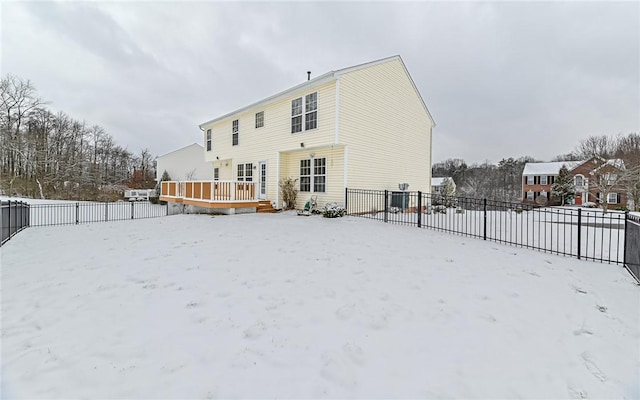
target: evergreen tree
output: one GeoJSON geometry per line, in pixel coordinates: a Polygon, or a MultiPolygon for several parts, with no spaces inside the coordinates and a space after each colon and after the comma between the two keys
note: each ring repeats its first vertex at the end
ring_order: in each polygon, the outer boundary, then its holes
{"type": "Polygon", "coordinates": [[[567,168],[563,165],[560,169],[555,181],[551,187],[551,193],[552,197],[561,200],[561,205],[564,205],[566,201],[574,198],[576,194],[572,176],[570,174],[567,168]]]}

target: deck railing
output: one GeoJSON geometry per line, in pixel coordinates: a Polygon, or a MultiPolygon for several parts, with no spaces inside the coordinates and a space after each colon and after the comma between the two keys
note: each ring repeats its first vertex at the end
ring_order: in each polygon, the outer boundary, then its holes
{"type": "Polygon", "coordinates": [[[161,196],[172,198],[177,198],[193,200],[204,201],[213,203],[218,202],[249,202],[257,200],[256,193],[256,182],[232,181],[219,181],[165,181],[161,182],[161,196]]]}

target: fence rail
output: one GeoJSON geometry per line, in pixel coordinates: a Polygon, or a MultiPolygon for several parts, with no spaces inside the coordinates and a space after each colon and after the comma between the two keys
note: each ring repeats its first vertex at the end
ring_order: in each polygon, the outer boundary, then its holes
{"type": "Polygon", "coordinates": [[[627,213],[611,211],[605,214],[600,210],[589,210],[578,208],[542,208],[524,204],[492,200],[452,196],[448,197],[430,193],[352,189],[346,188],[345,193],[345,203],[347,214],[397,224],[417,226],[536,250],[588,260],[626,265],[637,280],[640,266],[640,218],[632,217],[627,213]]]}
{"type": "Polygon", "coordinates": [[[1,239],[0,246],[10,239],[16,234],[29,226],[29,204],[18,201],[0,201],[0,218],[1,222],[0,237],[1,239]]]}
{"type": "Polygon", "coordinates": [[[81,224],[134,219],[154,218],[169,215],[171,211],[167,204],[153,204],[149,202],[113,202],[99,203],[93,202],[79,203],[28,204],[25,202],[10,201],[2,203],[1,224],[2,240],[2,245],[17,233],[28,227],[81,224]]]}

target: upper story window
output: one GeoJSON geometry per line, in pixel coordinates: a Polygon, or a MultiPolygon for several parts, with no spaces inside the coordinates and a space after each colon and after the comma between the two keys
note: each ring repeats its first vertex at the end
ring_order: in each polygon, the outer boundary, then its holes
{"type": "Polygon", "coordinates": [[[206,151],[211,151],[212,147],[212,134],[211,129],[207,129],[206,134],[206,151]]]}
{"type": "Polygon", "coordinates": [[[619,202],[617,193],[608,193],[607,198],[607,203],[610,204],[616,204],[619,202]]]}
{"type": "Polygon", "coordinates": [[[255,114],[255,128],[259,128],[264,126],[264,111],[262,111],[255,114]]]}
{"type": "Polygon", "coordinates": [[[601,182],[605,184],[606,185],[613,185],[616,183],[617,179],[617,174],[608,173],[601,177],[601,182]]]}
{"type": "Polygon", "coordinates": [[[233,146],[238,145],[239,125],[239,120],[234,120],[232,123],[232,144],[233,146]]]}
{"type": "Polygon", "coordinates": [[[302,98],[292,100],[292,111],[291,132],[293,133],[302,132],[302,98]]]}
{"type": "Polygon", "coordinates": [[[317,128],[317,92],[315,92],[305,96],[305,130],[309,130],[317,128]]]}
{"type": "Polygon", "coordinates": [[[583,186],[584,184],[584,177],[581,175],[576,175],[574,178],[574,185],[577,186],[583,186]]]}
{"type": "Polygon", "coordinates": [[[304,96],[304,104],[302,97],[292,100],[291,127],[291,132],[294,133],[300,132],[303,130],[311,130],[317,128],[317,92],[315,92],[304,96]]]}
{"type": "Polygon", "coordinates": [[[547,185],[548,183],[548,177],[546,176],[540,176],[540,182],[538,182],[542,185],[547,185]]]}
{"type": "Polygon", "coordinates": [[[533,185],[534,183],[534,176],[530,175],[526,177],[527,181],[526,179],[526,184],[529,185],[533,185]]]}

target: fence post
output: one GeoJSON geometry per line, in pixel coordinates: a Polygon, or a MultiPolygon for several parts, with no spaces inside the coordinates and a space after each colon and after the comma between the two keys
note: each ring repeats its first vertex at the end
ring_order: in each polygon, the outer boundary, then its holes
{"type": "Polygon", "coordinates": [[[105,222],[109,221],[108,220],[108,202],[105,202],[105,222]]]}
{"type": "Polygon", "coordinates": [[[418,196],[417,209],[418,219],[417,223],[418,228],[422,227],[422,192],[420,191],[418,191],[418,196]]]}
{"type": "Polygon", "coordinates": [[[624,235],[623,252],[623,267],[627,267],[627,250],[628,232],[628,228],[629,224],[628,221],[629,211],[625,211],[624,235]]]}
{"type": "Polygon", "coordinates": [[[9,200],[8,203],[8,238],[10,238],[12,237],[11,228],[11,200],[9,200]]]}
{"type": "Polygon", "coordinates": [[[483,230],[483,240],[487,240],[487,200],[485,197],[483,200],[483,219],[484,223],[483,230]]]}
{"type": "Polygon", "coordinates": [[[388,190],[385,190],[384,193],[385,198],[384,199],[384,221],[385,223],[388,222],[388,190]]]}
{"type": "Polygon", "coordinates": [[[134,219],[134,207],[135,201],[132,201],[131,204],[131,219],[134,219]]]}
{"type": "Polygon", "coordinates": [[[168,216],[169,214],[168,206],[168,202],[165,202],[165,216],[168,216]]]}
{"type": "Polygon", "coordinates": [[[582,209],[578,207],[578,224],[577,231],[578,229],[577,236],[577,258],[581,260],[581,237],[582,217],[582,209]]]}
{"type": "Polygon", "coordinates": [[[77,201],[76,206],[76,219],[75,223],[78,224],[79,224],[79,204],[77,201]]]}
{"type": "Polygon", "coordinates": [[[348,214],[348,188],[345,187],[345,201],[344,201],[346,213],[348,214]]]}

